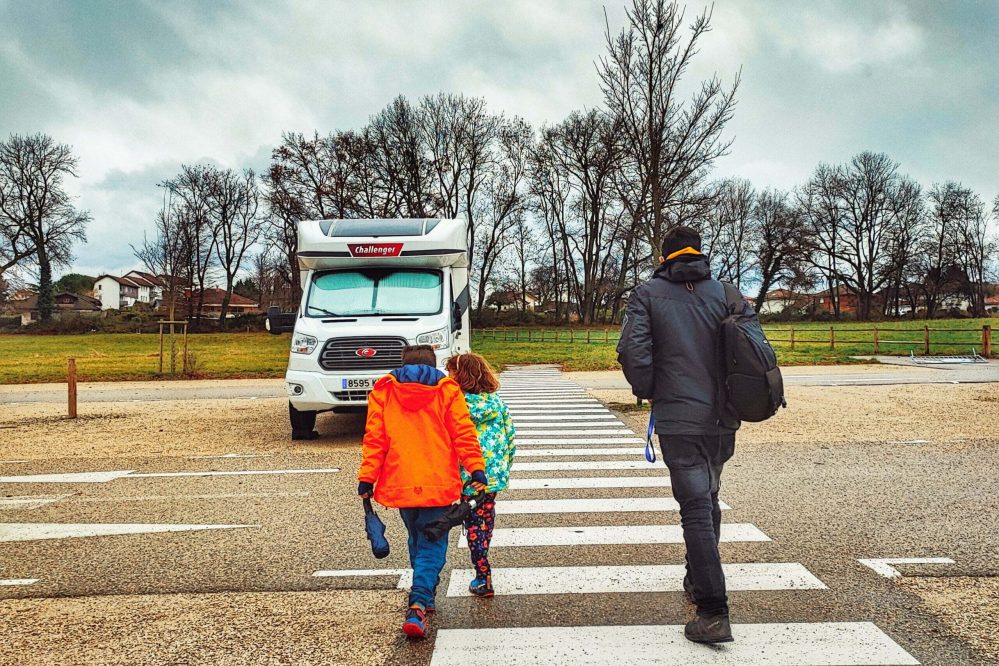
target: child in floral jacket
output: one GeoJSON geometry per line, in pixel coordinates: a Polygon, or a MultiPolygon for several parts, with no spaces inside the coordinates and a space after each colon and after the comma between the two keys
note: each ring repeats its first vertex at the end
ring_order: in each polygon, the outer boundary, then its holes
{"type": "MultiPolygon", "coordinates": [[[[476,574],[468,589],[477,596],[488,597],[494,596],[488,552],[495,521],[495,502],[497,493],[508,487],[509,474],[516,450],[514,427],[506,405],[495,392],[499,389],[499,380],[487,361],[478,354],[468,353],[450,358],[447,367],[449,376],[456,381],[464,393],[469,412],[476,429],[485,463],[485,472],[489,480],[483,500],[465,524],[471,558],[476,574]]],[[[462,468],[462,479],[467,482],[471,476],[462,468]]]]}

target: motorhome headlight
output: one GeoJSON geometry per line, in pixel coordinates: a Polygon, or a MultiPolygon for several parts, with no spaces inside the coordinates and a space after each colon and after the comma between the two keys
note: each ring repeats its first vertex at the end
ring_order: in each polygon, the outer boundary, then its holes
{"type": "Polygon", "coordinates": [[[293,353],[306,354],[311,354],[318,344],[317,338],[312,336],[299,333],[295,333],[292,339],[291,350],[293,353]]]}
{"type": "Polygon", "coordinates": [[[435,350],[440,349],[447,349],[449,346],[449,336],[447,327],[420,334],[416,339],[417,344],[422,345],[431,345],[435,350]]]}

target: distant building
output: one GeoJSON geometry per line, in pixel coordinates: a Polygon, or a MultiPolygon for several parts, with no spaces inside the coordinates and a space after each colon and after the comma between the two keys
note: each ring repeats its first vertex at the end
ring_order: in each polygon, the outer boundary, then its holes
{"type": "Polygon", "coordinates": [[[139,271],[131,271],[121,277],[109,275],[102,275],[97,278],[94,287],[94,295],[101,303],[102,310],[131,308],[137,303],[144,303],[153,308],[159,307],[163,300],[163,289],[166,284],[165,279],[161,276],[157,276],[139,271]]]}
{"type": "MultiPolygon", "coordinates": [[[[68,313],[86,316],[98,316],[102,309],[100,301],[90,296],[68,292],[61,292],[54,295],[53,319],[68,313]]],[[[20,317],[22,326],[40,320],[37,294],[32,294],[27,297],[9,301],[6,309],[15,315],[20,317]]]]}
{"type": "MultiPolygon", "coordinates": [[[[211,287],[205,289],[202,304],[202,315],[220,315],[226,291],[219,288],[211,287]]],[[[228,307],[228,312],[227,316],[231,317],[240,314],[254,314],[259,312],[259,303],[233,292],[228,307]]],[[[192,302],[195,309],[199,298],[199,289],[185,293],[184,303],[178,303],[178,312],[187,312],[188,300],[192,302]]]]}
{"type": "MultiPolygon", "coordinates": [[[[784,289],[773,290],[767,293],[764,299],[757,309],[758,314],[765,314],[774,315],[779,314],[789,309],[796,313],[800,313],[806,310],[810,303],[812,298],[809,294],[805,294],[784,289]]],[[[756,307],[755,300],[752,298],[754,307],[756,307]]]]}

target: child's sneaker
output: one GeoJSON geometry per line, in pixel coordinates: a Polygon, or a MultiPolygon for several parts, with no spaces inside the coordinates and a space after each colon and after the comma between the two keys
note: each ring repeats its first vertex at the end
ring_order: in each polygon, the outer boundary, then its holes
{"type": "Polygon", "coordinates": [[[427,604],[424,611],[426,615],[430,615],[436,613],[435,601],[431,601],[431,602],[427,604]]]}
{"type": "Polygon", "coordinates": [[[477,577],[469,584],[469,591],[476,596],[486,598],[494,596],[494,590],[491,581],[491,575],[487,575],[483,577],[477,577]]]}
{"type": "Polygon", "coordinates": [[[402,629],[404,634],[411,638],[425,638],[427,634],[426,610],[420,604],[414,604],[409,607],[402,629]]]}

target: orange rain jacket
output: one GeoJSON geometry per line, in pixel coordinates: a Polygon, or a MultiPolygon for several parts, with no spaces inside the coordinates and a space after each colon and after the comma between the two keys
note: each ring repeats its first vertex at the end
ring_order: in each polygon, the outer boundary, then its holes
{"type": "MultiPolygon", "coordinates": [[[[412,381],[399,381],[393,373],[379,380],[369,395],[366,428],[358,481],[375,483],[374,499],[384,506],[398,508],[433,507],[446,506],[460,499],[462,484],[459,474],[459,462],[468,472],[483,471],[485,467],[475,429],[460,387],[454,380],[427,366],[416,366],[435,373],[429,381],[437,380],[434,385],[412,381]]],[[[415,366],[403,366],[404,371],[415,366]]]]}

